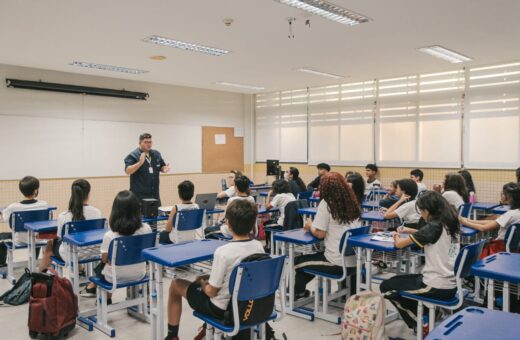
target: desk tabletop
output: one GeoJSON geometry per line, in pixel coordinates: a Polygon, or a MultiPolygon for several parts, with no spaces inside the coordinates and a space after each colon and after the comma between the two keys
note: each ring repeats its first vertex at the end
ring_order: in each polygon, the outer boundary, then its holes
{"type": "Polygon", "coordinates": [[[461,236],[463,236],[468,237],[476,235],[479,231],[470,227],[465,226],[461,225],[461,236]]]}
{"type": "Polygon", "coordinates": [[[473,209],[484,210],[489,210],[497,207],[501,205],[499,203],[485,202],[477,202],[472,205],[473,209]]]}
{"type": "Polygon", "coordinates": [[[503,252],[491,255],[475,263],[472,267],[472,274],[479,277],[514,283],[520,283],[520,254],[503,252]]]}
{"type": "Polygon", "coordinates": [[[378,210],[372,210],[374,211],[364,212],[361,215],[361,220],[369,221],[373,221],[382,222],[386,221],[386,220],[383,215],[383,213],[378,210]]]}
{"type": "Polygon", "coordinates": [[[311,207],[307,208],[302,208],[298,209],[298,214],[301,215],[309,215],[313,216],[316,215],[317,211],[317,207],[311,207]]]}
{"type": "Polygon", "coordinates": [[[144,223],[151,223],[155,222],[164,221],[168,220],[168,215],[161,215],[163,216],[159,216],[151,218],[144,218],[143,216],[142,221],[144,223]]]}
{"type": "Polygon", "coordinates": [[[147,260],[154,262],[167,267],[176,267],[184,265],[191,264],[212,259],[216,249],[228,243],[227,241],[217,240],[196,240],[188,242],[168,245],[164,245],[143,250],[143,257],[147,260]]]}
{"type": "Polygon", "coordinates": [[[510,206],[508,205],[500,205],[494,208],[493,208],[492,212],[495,214],[503,214],[509,211],[510,210],[510,206]]]}
{"type": "Polygon", "coordinates": [[[363,201],[361,205],[362,208],[370,209],[379,208],[379,201],[375,200],[376,201],[363,201]]]}
{"type": "Polygon", "coordinates": [[[259,215],[264,214],[276,212],[279,212],[279,210],[278,208],[266,209],[266,207],[264,206],[260,206],[258,209],[258,213],[259,215]]]}
{"type": "Polygon", "coordinates": [[[271,189],[271,185],[265,184],[261,184],[263,185],[254,185],[249,187],[249,189],[255,191],[262,190],[266,190],[271,189]]]}
{"type": "Polygon", "coordinates": [[[107,230],[108,229],[95,229],[97,230],[92,230],[71,234],[64,235],[63,240],[66,243],[82,247],[95,245],[102,243],[103,237],[107,230]]]}
{"type": "Polygon", "coordinates": [[[319,203],[321,199],[318,197],[311,197],[307,199],[309,200],[307,201],[314,203],[319,203]]]}
{"type": "Polygon", "coordinates": [[[519,339],[518,326],[520,322],[520,314],[509,313],[477,307],[468,307],[463,310],[458,312],[446,319],[433,330],[426,338],[426,340],[449,340],[447,339],[460,340],[491,339],[510,340],[519,339]]]}
{"type": "Polygon", "coordinates": [[[24,228],[31,231],[36,232],[49,232],[56,231],[57,229],[57,220],[43,220],[45,221],[40,221],[28,222],[24,223],[24,228]]]}
{"type": "Polygon", "coordinates": [[[395,246],[394,242],[390,242],[371,240],[376,234],[365,234],[363,235],[353,236],[348,238],[348,246],[355,247],[366,248],[381,251],[385,251],[389,252],[399,250],[395,246]]]}
{"type": "Polygon", "coordinates": [[[279,232],[274,234],[274,240],[289,243],[306,245],[311,244],[318,243],[320,240],[315,237],[309,232],[308,232],[303,229],[288,230],[290,231],[279,232]]]}

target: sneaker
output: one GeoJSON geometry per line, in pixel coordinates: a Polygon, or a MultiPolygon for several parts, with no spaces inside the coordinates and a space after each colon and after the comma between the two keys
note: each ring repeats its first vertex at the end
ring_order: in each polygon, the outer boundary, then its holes
{"type": "Polygon", "coordinates": [[[199,328],[198,332],[199,332],[194,338],[194,340],[201,340],[205,339],[206,335],[206,323],[205,323],[199,328]]]}
{"type": "Polygon", "coordinates": [[[80,296],[82,297],[91,298],[95,298],[96,296],[96,287],[88,288],[90,287],[86,287],[81,291],[80,292],[80,296]]]}

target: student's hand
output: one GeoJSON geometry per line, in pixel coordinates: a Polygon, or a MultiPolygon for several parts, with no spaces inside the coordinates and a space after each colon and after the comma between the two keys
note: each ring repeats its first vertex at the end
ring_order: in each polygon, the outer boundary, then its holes
{"type": "Polygon", "coordinates": [[[467,218],[461,216],[457,217],[459,218],[459,222],[462,224],[466,224],[468,220],[467,218]]]}
{"type": "Polygon", "coordinates": [[[396,229],[398,233],[404,233],[406,229],[404,226],[400,226],[396,229]]]}
{"type": "Polygon", "coordinates": [[[409,200],[411,197],[411,196],[405,194],[401,196],[400,199],[401,202],[405,202],[409,200]]]}
{"type": "Polygon", "coordinates": [[[201,275],[196,278],[195,283],[196,283],[202,286],[206,282],[209,280],[209,275],[201,275]]]}
{"type": "Polygon", "coordinates": [[[394,242],[397,242],[400,238],[400,236],[398,232],[394,232],[392,235],[392,236],[394,240],[394,242]]]}
{"type": "Polygon", "coordinates": [[[312,226],[312,220],[310,219],[306,219],[304,225],[303,229],[306,231],[310,231],[312,226]]]}
{"type": "Polygon", "coordinates": [[[170,170],[171,169],[169,163],[167,164],[166,165],[162,167],[161,171],[164,173],[168,173],[170,170]]]}
{"type": "Polygon", "coordinates": [[[380,210],[380,212],[385,213],[388,211],[388,208],[382,207],[378,210],[380,210]]]}
{"type": "Polygon", "coordinates": [[[434,192],[435,191],[441,193],[442,191],[442,186],[439,184],[434,184],[432,188],[434,192]]]}

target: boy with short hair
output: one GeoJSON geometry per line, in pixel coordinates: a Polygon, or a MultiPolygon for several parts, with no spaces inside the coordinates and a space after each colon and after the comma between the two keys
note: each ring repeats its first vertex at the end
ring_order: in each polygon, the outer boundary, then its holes
{"type": "Polygon", "coordinates": [[[422,182],[424,175],[423,171],[419,169],[415,169],[410,172],[410,178],[416,182],[418,187],[418,192],[419,194],[422,192],[427,190],[427,188],[425,184],[423,183],[422,182]]]}
{"type": "Polygon", "coordinates": [[[250,238],[249,235],[255,225],[257,216],[257,209],[256,205],[247,200],[235,200],[227,207],[225,215],[233,237],[232,241],[218,248],[214,255],[211,273],[208,279],[204,277],[199,277],[193,282],[181,279],[174,279],[170,285],[168,301],[168,334],[164,340],[173,340],[178,339],[179,326],[182,310],[182,298],[184,297],[195,311],[220,319],[224,319],[224,314],[228,307],[231,297],[229,291],[229,281],[231,273],[235,265],[248,256],[259,253],[264,253],[262,244],[258,241],[250,238]]]}
{"type": "Polygon", "coordinates": [[[365,184],[365,196],[369,194],[373,189],[382,187],[380,182],[376,177],[378,170],[378,168],[376,164],[372,164],[370,163],[366,165],[365,169],[365,173],[367,177],[365,184]]]}
{"type": "Polygon", "coordinates": [[[316,166],[318,170],[318,175],[312,182],[308,184],[307,189],[309,191],[319,190],[320,178],[331,171],[331,168],[329,164],[325,163],[320,163],[316,166]]]}

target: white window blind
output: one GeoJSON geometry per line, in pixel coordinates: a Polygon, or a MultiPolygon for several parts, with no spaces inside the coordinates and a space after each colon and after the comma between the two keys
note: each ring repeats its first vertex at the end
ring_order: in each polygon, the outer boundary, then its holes
{"type": "Polygon", "coordinates": [[[284,162],[307,162],[307,89],[300,89],[298,90],[283,91],[272,93],[260,94],[256,96],[256,161],[262,162],[268,159],[278,159],[284,162]]]}
{"type": "Polygon", "coordinates": [[[473,68],[469,69],[469,85],[466,93],[465,126],[465,166],[481,168],[516,168],[520,162],[520,63],[512,63],[487,67],[473,68]]]}

